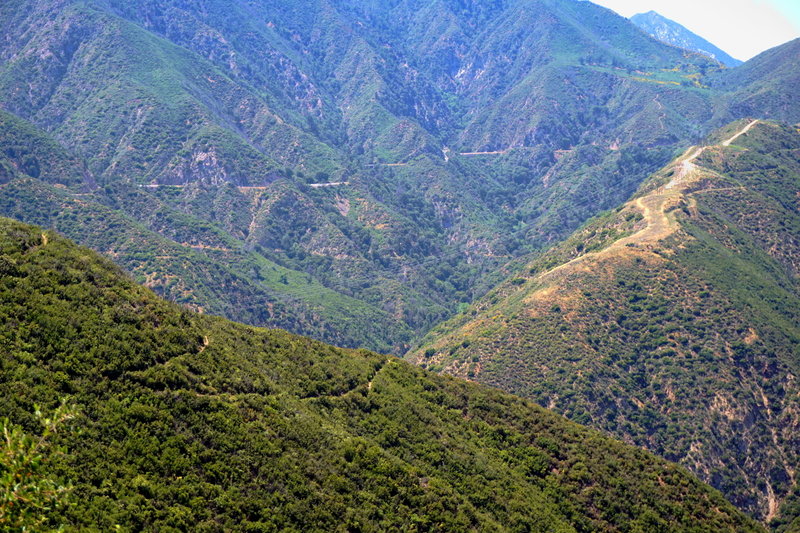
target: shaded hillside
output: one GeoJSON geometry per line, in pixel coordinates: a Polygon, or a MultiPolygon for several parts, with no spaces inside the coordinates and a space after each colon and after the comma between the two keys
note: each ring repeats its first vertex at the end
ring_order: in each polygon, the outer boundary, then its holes
{"type": "Polygon", "coordinates": [[[47,468],[74,483],[74,504],[52,520],[69,524],[67,530],[180,531],[374,531],[390,529],[425,531],[759,531],[763,530],[712,490],[675,465],[567,421],[528,402],[497,391],[429,373],[391,357],[339,349],[280,331],[258,329],[191,313],[134,284],[111,263],[53,233],[0,218],[0,414],[32,431],[32,403],[51,408],[65,395],[80,408],[79,433],[60,434],[58,442],[68,453],[54,458],[47,468]]]}
{"type": "Polygon", "coordinates": [[[757,120],[734,124],[713,135],[706,146],[694,147],[647,181],[636,197],[615,211],[602,215],[500,285],[463,314],[434,330],[410,358],[428,368],[473,379],[528,397],[577,421],[602,429],[685,465],[719,489],[734,503],[765,521],[775,517],[784,498],[797,482],[800,418],[797,377],[800,366],[800,291],[797,278],[800,254],[800,222],[798,204],[800,134],[792,127],[757,120]]]}
{"type": "Polygon", "coordinates": [[[729,67],[736,67],[744,63],[734,58],[705,39],[692,32],[683,26],[653,11],[645,13],[639,13],[630,18],[631,22],[653,37],[668,44],[703,54],[729,67]]]}
{"type": "MultiPolygon", "coordinates": [[[[310,277],[315,284],[367,308],[373,324],[389,324],[388,331],[344,332],[334,318],[322,316],[324,336],[292,317],[306,312],[275,282],[266,284],[287,313],[274,317],[224,302],[225,287],[203,267],[187,276],[196,280],[179,288],[161,287],[162,295],[256,324],[278,324],[340,344],[404,351],[409,341],[487,290],[499,265],[557,241],[600,210],[616,206],[634,191],[642,178],[663,165],[711,121],[715,92],[704,83],[717,67],[712,61],[655,42],[616,14],[589,3],[566,1],[468,3],[452,0],[421,6],[416,2],[307,2],[302,9],[288,3],[203,2],[201,6],[181,0],[95,3],[17,0],[0,5],[0,20],[7,39],[0,43],[0,100],[3,108],[41,128],[86,170],[83,182],[53,179],[137,221],[167,240],[205,223],[218,240],[236,243],[264,260],[310,277]]],[[[250,259],[225,259],[226,268],[252,286],[263,284],[250,259]]],[[[110,229],[94,218],[94,226],[76,226],[69,235],[86,244],[110,229]]],[[[140,255],[125,264],[131,271],[149,270],[154,258],[140,255]]],[[[185,275],[166,264],[153,273],[164,279],[185,275]]],[[[26,204],[11,202],[13,214],[26,217],[26,204]]],[[[198,240],[190,244],[230,248],[198,240]]]]}
{"type": "Polygon", "coordinates": [[[800,487],[795,486],[793,492],[788,496],[781,509],[780,515],[770,523],[774,531],[778,533],[795,533],[800,531],[800,487]]]}
{"type": "Polygon", "coordinates": [[[797,104],[800,99],[800,38],[764,52],[737,68],[717,73],[711,76],[710,83],[725,93],[718,107],[727,111],[729,115],[738,118],[745,116],[755,116],[793,123],[800,122],[800,108],[797,104]]]}
{"type": "MultiPolygon", "coordinates": [[[[140,282],[169,299],[195,310],[216,315],[241,317],[244,321],[289,329],[339,345],[363,345],[386,351],[411,338],[411,329],[383,309],[328,288],[305,272],[283,266],[265,257],[264,253],[195,215],[185,213],[138,187],[122,184],[96,189],[79,163],[44,133],[24,121],[0,111],[0,168],[9,168],[8,182],[0,184],[0,212],[57,230],[106,255],[125,268],[140,282]]],[[[227,186],[227,202],[219,201],[215,208],[229,217],[247,217],[262,194],[261,190],[243,194],[237,187],[227,186]]],[[[202,189],[195,187],[193,194],[202,194],[202,189]]]]}
{"type": "Polygon", "coordinates": [[[65,189],[68,184],[78,189],[82,185],[91,185],[85,182],[86,172],[82,167],[80,159],[70,155],[62,146],[30,123],[0,109],[0,185],[17,178],[32,177],[54,185],[58,185],[65,189]]]}

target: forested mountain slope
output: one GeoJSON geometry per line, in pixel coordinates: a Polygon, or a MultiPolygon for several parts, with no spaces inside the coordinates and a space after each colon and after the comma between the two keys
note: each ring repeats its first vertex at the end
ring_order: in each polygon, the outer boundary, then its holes
{"type": "Polygon", "coordinates": [[[718,106],[730,116],[740,117],[747,116],[756,116],[794,123],[800,122],[800,52],[800,39],[796,39],[785,44],[766,51],[737,68],[715,73],[709,81],[723,93],[718,106]]]}
{"type": "MultiPolygon", "coordinates": [[[[22,120],[0,110],[0,169],[9,169],[0,176],[0,212],[59,230],[108,256],[135,276],[138,281],[189,308],[216,315],[235,315],[250,323],[266,323],[325,339],[332,343],[366,345],[390,351],[394,341],[409,339],[412,331],[382,309],[327,288],[309,274],[277,264],[219,228],[198,217],[183,212],[133,186],[122,184],[96,189],[80,163],[43,132],[22,120]]],[[[219,195],[216,209],[231,218],[247,216],[248,204],[233,201],[239,190],[228,185],[219,195]]],[[[198,187],[193,193],[202,197],[203,191],[198,187]]]]}
{"type": "MultiPolygon", "coordinates": [[[[183,251],[158,256],[196,254],[196,261],[156,261],[150,252],[124,254],[123,265],[166,297],[249,323],[279,325],[342,345],[404,351],[411,340],[491,287],[498,267],[559,240],[591,216],[625,201],[645,177],[710,128],[744,111],[722,98],[736,84],[712,60],[656,42],[615,13],[590,3],[567,0],[468,2],[368,2],[317,0],[303,3],[160,0],[133,3],[12,0],[0,5],[0,24],[7,38],[0,43],[0,107],[38,127],[83,170],[77,177],[48,180],[68,186],[92,210],[97,202],[113,209],[116,217],[140,221],[145,249],[154,249],[163,237],[183,251]],[[241,307],[221,280],[230,280],[252,294],[241,307]],[[359,324],[348,331],[341,327],[344,317],[359,324]]],[[[27,209],[34,199],[5,196],[3,213],[54,226],[82,243],[96,245],[95,235],[114,233],[101,218],[72,227],[58,218],[62,205],[47,213],[27,209]]],[[[754,98],[745,110],[749,115],[774,104],[775,97],[754,98]]],[[[52,198],[49,188],[23,187],[52,198]]],[[[765,71],[745,84],[760,83],[770,75],[765,71]]]]}
{"type": "Polygon", "coordinates": [[[503,388],[686,465],[743,509],[766,521],[778,516],[780,504],[797,483],[800,416],[797,377],[800,370],[800,216],[800,133],[793,127],[759,120],[738,122],[714,134],[704,145],[692,148],[647,181],[633,199],[616,210],[600,216],[510,278],[461,315],[434,330],[410,358],[423,366],[503,388]]]}
{"type": "Polygon", "coordinates": [[[0,219],[0,414],[35,433],[31,412],[34,401],[48,411],[64,396],[78,406],[77,431],[59,433],[54,444],[66,448],[66,454],[47,457],[46,470],[74,483],[73,503],[51,519],[53,524],[67,524],[66,530],[179,531],[376,531],[394,529],[421,531],[760,531],[764,530],[682,468],[566,420],[526,401],[488,388],[432,374],[392,357],[340,349],[280,331],[258,329],[194,313],[162,300],[130,280],[113,264],[55,234],[7,219],[0,219]]]}

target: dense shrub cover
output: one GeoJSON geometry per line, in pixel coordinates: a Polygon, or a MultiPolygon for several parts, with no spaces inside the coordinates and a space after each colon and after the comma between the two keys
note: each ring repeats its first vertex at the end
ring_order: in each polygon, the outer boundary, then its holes
{"type": "Polygon", "coordinates": [[[52,408],[66,395],[80,410],[76,432],[58,434],[55,443],[68,451],[48,465],[51,475],[74,483],[74,505],[51,514],[52,523],[66,523],[69,530],[182,531],[375,531],[380,530],[453,531],[760,531],[759,527],[682,468],[567,421],[526,401],[491,389],[425,372],[400,360],[363,351],[342,350],[277,330],[263,330],[191,313],[134,284],[112,264],[50,232],[2,218],[0,236],[0,414],[33,432],[32,403],[52,408]]]}
{"type": "Polygon", "coordinates": [[[411,357],[431,369],[466,377],[530,398],[581,423],[600,428],[684,465],[718,488],[738,506],[763,519],[774,516],[776,503],[791,495],[800,457],[798,385],[794,377],[800,370],[800,221],[796,191],[800,188],[800,133],[792,126],[762,121],[728,147],[718,145],[748,123],[729,124],[706,141],[709,146],[695,162],[700,175],[664,209],[676,232],[657,242],[633,242],[613,248],[614,243],[646,227],[635,201],[673,179],[672,165],[650,178],[631,202],[598,218],[520,270],[460,315],[435,329],[411,357]],[[590,253],[613,250],[596,261],[590,253]],[[587,260],[570,268],[570,261],[582,257],[587,260]]]}

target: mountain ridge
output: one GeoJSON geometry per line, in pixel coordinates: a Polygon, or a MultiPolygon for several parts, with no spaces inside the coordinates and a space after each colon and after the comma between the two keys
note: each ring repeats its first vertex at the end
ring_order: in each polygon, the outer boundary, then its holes
{"type": "Polygon", "coordinates": [[[77,529],[167,530],[384,530],[399,527],[423,531],[526,530],[537,531],[632,531],[658,528],[667,531],[764,531],[761,527],[678,466],[567,421],[528,402],[491,389],[428,373],[400,360],[360,350],[342,350],[280,331],[254,328],[186,311],[132,282],[114,264],[50,231],[0,218],[0,336],[4,362],[0,369],[0,413],[26,428],[36,421],[30,416],[32,403],[47,409],[66,394],[82,413],[75,421],[81,433],[60,432],[54,444],[67,452],[49,459],[47,470],[74,485],[74,501],[52,518],[52,524],[77,529]]]}
{"type": "Polygon", "coordinates": [[[800,172],[790,154],[800,141],[794,128],[750,120],[716,134],[705,147],[692,148],[650,180],[625,206],[600,218],[512,276],[452,322],[434,329],[410,357],[423,366],[483,382],[526,396],[584,423],[589,423],[683,463],[722,490],[740,506],[769,521],[792,488],[796,461],[791,436],[781,433],[798,424],[797,406],[790,400],[799,363],[796,304],[799,300],[796,275],[797,220],[782,188],[795,186],[800,172]],[[742,201],[757,206],[742,210],[742,201]]]}
{"type": "MultiPolygon", "coordinates": [[[[167,213],[168,225],[146,220],[149,230],[168,240],[186,232],[185,226],[212,226],[217,237],[248,249],[248,257],[223,258],[230,273],[258,293],[279,294],[274,315],[248,306],[240,313],[224,298],[224,287],[201,266],[182,287],[161,282],[156,288],[166,297],[256,324],[285,326],[296,320],[295,330],[351,347],[362,345],[401,354],[416,337],[491,286],[495,269],[527,249],[545,247],[602,207],[610,208],[633,192],[640,169],[655,170],[671,156],[670,149],[708,119],[707,95],[681,86],[690,72],[713,63],[652,42],[622,18],[595,7],[562,2],[498,3],[492,8],[449,1],[428,6],[424,25],[413,3],[365,4],[342,0],[301,10],[286,5],[210,4],[198,11],[180,0],[161,0],[141,6],[120,2],[7,3],[2,8],[9,38],[0,48],[0,88],[4,109],[38,126],[86,166],[93,199],[135,219],[142,210],[167,213]],[[293,317],[308,314],[307,306],[288,296],[280,277],[261,279],[254,263],[275,263],[314,280],[340,300],[356,299],[378,323],[391,323],[391,331],[335,335],[337,320],[325,317],[323,331],[293,317]],[[446,40],[428,32],[428,19],[449,29],[446,40]],[[510,54],[515,35],[523,36],[530,47],[510,54]],[[680,72],[642,75],[633,72],[677,67],[680,72]],[[598,203],[585,192],[594,187],[608,191],[598,203]],[[542,22],[550,32],[528,33],[528,25],[542,22]],[[683,111],[667,117],[662,108],[680,103],[683,111]],[[615,34],[613,46],[600,45],[607,32],[615,34]],[[53,19],[51,32],[37,23],[44,18],[53,19]],[[610,113],[631,120],[619,128],[610,113]],[[589,98],[593,111],[579,108],[589,98]],[[495,152],[477,157],[460,153],[495,152]]],[[[175,277],[180,269],[129,258],[126,267],[160,279],[175,277]]],[[[107,228],[101,226],[80,235],[80,227],[69,228],[70,236],[87,243],[107,228]]],[[[25,217],[26,206],[9,198],[6,214],[25,217]]],[[[230,245],[192,243],[231,250],[230,245]]],[[[305,292],[290,278],[292,292],[305,292]]]]}
{"type": "Polygon", "coordinates": [[[669,44],[700,53],[718,61],[730,68],[741,66],[743,62],[734,58],[702,37],[692,32],[680,24],[651,10],[651,11],[634,15],[629,20],[650,35],[659,40],[669,44]]]}
{"type": "MultiPolygon", "coordinates": [[[[790,529],[797,514],[795,383],[798,257],[796,132],[788,125],[799,122],[798,39],[775,48],[736,68],[657,41],[606,8],[569,0],[312,1],[304,4],[169,0],[83,2],[68,0],[13,0],[0,8],[0,169],[0,213],[51,228],[103,253],[166,299],[195,310],[308,335],[338,345],[404,355],[424,334],[426,345],[411,353],[429,367],[505,388],[689,467],[739,506],[782,532],[790,529]],[[750,130],[723,146],[750,123],[750,130]]],[[[370,362],[345,378],[326,365],[309,381],[321,391],[345,392],[344,400],[324,393],[321,402],[348,403],[373,383],[370,362]]],[[[190,357],[141,378],[213,401],[235,401],[198,385],[190,357]]],[[[214,334],[185,338],[178,332],[166,345],[250,372],[270,374],[259,364],[218,354],[214,334]]],[[[120,378],[95,352],[62,364],[73,369],[82,360],[120,378]]],[[[418,430],[412,426],[381,432],[380,445],[399,441],[418,430]]],[[[247,378],[223,378],[206,368],[209,380],[251,390],[247,378]]],[[[290,345],[298,343],[325,360],[327,348],[276,333],[290,345]]],[[[205,317],[202,324],[247,336],[253,332],[205,317]]],[[[135,499],[156,493],[138,479],[135,499]]],[[[68,371],[54,387],[77,387],[68,371]]],[[[488,515],[469,519],[491,525],[500,520],[488,515]]],[[[153,414],[136,406],[130,419],[153,414]]],[[[317,401],[303,388],[301,401],[317,401]]],[[[404,461],[415,451],[401,446],[404,461]]]]}

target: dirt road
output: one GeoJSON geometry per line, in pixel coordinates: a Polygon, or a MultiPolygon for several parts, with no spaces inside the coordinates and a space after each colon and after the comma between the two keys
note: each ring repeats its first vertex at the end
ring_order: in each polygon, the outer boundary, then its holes
{"type": "Polygon", "coordinates": [[[679,226],[677,220],[668,212],[669,208],[689,196],[686,191],[689,184],[701,177],[704,171],[710,172],[695,164],[696,159],[708,149],[718,146],[730,146],[735,140],[749,131],[760,120],[753,120],[728,139],[717,145],[698,147],[691,147],[672,165],[673,179],[663,186],[626,204],[642,213],[646,226],[635,233],[620,239],[603,249],[583,255],[538,276],[542,280],[557,272],[561,272],[582,263],[600,260],[606,257],[623,253],[632,246],[638,247],[644,245],[657,243],[675,232],[679,226]]]}

